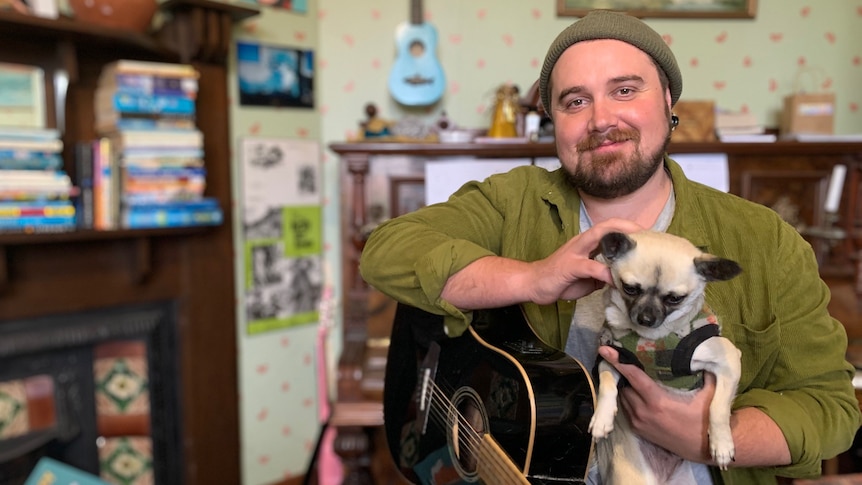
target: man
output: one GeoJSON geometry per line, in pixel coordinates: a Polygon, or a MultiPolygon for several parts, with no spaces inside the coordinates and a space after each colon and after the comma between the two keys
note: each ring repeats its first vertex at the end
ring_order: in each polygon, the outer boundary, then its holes
{"type": "MultiPolygon", "coordinates": [[[[743,372],[731,422],[737,455],[729,471],[702,470],[701,479],[718,483],[775,483],[775,476],[808,477],[820,474],[821,461],[848,449],[861,420],[851,381],[853,367],[845,361],[846,335],[841,324],[828,315],[829,290],[820,278],[811,247],[770,209],[687,180],[679,166],[664,155],[674,123],[670,110],[682,92],[681,74],[673,54],[658,33],[631,16],[596,10],[564,30],[550,46],[540,76],[540,97],[554,123],[557,151],[563,168],[552,172],[526,166],[464,186],[445,203],[434,205],[383,224],[370,237],[359,265],[363,276],[373,286],[400,301],[443,316],[448,336],[460,335],[471,321],[472,310],[520,303],[535,331],[548,343],[563,348],[590,367],[596,358],[596,290],[611,281],[608,268],[589,258],[603,235],[612,231],[633,232],[645,227],[680,235],[711,253],[739,261],[743,275],[707,289],[707,301],[721,320],[723,333],[742,350],[743,372]]],[[[692,402],[682,402],[663,391],[634,366],[619,364],[616,352],[605,346],[597,351],[618,368],[631,385],[622,391],[622,407],[637,434],[689,460],[711,465],[707,443],[706,412],[715,387],[711,376],[692,402]]]]}

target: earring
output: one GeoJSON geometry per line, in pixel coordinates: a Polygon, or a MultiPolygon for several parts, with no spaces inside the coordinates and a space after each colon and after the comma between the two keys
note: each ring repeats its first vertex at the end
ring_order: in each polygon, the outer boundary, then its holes
{"type": "Polygon", "coordinates": [[[673,114],[671,117],[671,121],[670,125],[671,131],[675,130],[679,123],[679,118],[677,115],[673,114]]]}

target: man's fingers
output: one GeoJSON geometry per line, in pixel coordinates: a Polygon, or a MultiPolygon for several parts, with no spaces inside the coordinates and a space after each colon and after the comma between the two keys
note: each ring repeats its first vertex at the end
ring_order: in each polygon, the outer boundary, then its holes
{"type": "Polygon", "coordinates": [[[657,384],[642,370],[635,365],[631,364],[623,364],[619,362],[619,355],[618,351],[611,347],[607,346],[599,346],[599,354],[619,371],[621,375],[625,378],[634,389],[642,389],[646,386],[656,386],[657,384]]]}

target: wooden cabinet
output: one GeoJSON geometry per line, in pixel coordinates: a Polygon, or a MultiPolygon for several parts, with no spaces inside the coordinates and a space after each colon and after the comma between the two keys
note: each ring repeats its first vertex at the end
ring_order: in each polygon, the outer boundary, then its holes
{"type": "MultiPolygon", "coordinates": [[[[370,441],[362,439],[363,427],[382,423],[382,407],[379,401],[379,383],[369,382],[380,379],[375,366],[368,364],[386,353],[378,344],[380,335],[369,335],[369,324],[375,316],[368,309],[381,306],[368,301],[376,295],[363,282],[358,272],[358,258],[368,231],[369,215],[368,179],[373,164],[385,164],[395,156],[409,156],[429,164],[443,157],[474,157],[478,159],[536,159],[556,156],[555,145],[547,143],[522,144],[441,144],[377,143],[336,143],[329,147],[340,156],[343,167],[342,192],[342,216],[345,308],[344,323],[344,351],[339,362],[338,394],[335,424],[340,427],[341,452],[352,476],[360,476],[367,460],[361,456],[370,441]]],[[[862,164],[862,143],[819,143],[778,142],[774,143],[674,143],[667,149],[670,154],[726,154],[728,163],[729,192],[773,208],[800,229],[828,226],[842,231],[845,238],[810,237],[825,274],[850,277],[862,273],[859,269],[860,240],[854,237],[862,226],[859,175],[862,164]],[[826,191],[833,167],[838,164],[848,166],[848,172],[837,217],[831,221],[824,210],[826,191]]],[[[858,284],[857,291],[862,296],[862,284],[858,284]]]]}
{"type": "Polygon", "coordinates": [[[234,22],[259,13],[256,9],[207,0],[169,0],[160,4],[166,21],[154,35],[144,35],[85,24],[68,18],[46,19],[0,10],[0,61],[37,65],[45,68],[49,127],[61,127],[66,171],[74,174],[72,152],[75,142],[94,139],[93,100],[97,79],[103,65],[118,58],[190,63],[200,72],[197,102],[198,128],[203,132],[207,174],[207,195],[218,199],[227,222],[218,227],[147,230],[84,231],[56,234],[0,234],[0,325],[13,320],[154,302],[174,301],[178,310],[175,348],[180,371],[180,415],[178,419],[182,456],[181,475],[170,483],[199,484],[240,483],[240,466],[233,232],[231,227],[232,211],[227,56],[234,22]],[[53,79],[68,80],[68,85],[53,83],[53,79]]]}

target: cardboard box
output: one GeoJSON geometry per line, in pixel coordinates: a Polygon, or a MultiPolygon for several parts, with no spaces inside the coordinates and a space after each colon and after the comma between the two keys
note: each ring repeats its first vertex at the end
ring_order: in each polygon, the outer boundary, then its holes
{"type": "Polygon", "coordinates": [[[714,101],[678,101],[673,108],[673,113],[679,117],[679,124],[672,133],[672,142],[711,142],[716,141],[715,128],[715,105],[714,101]]]}

